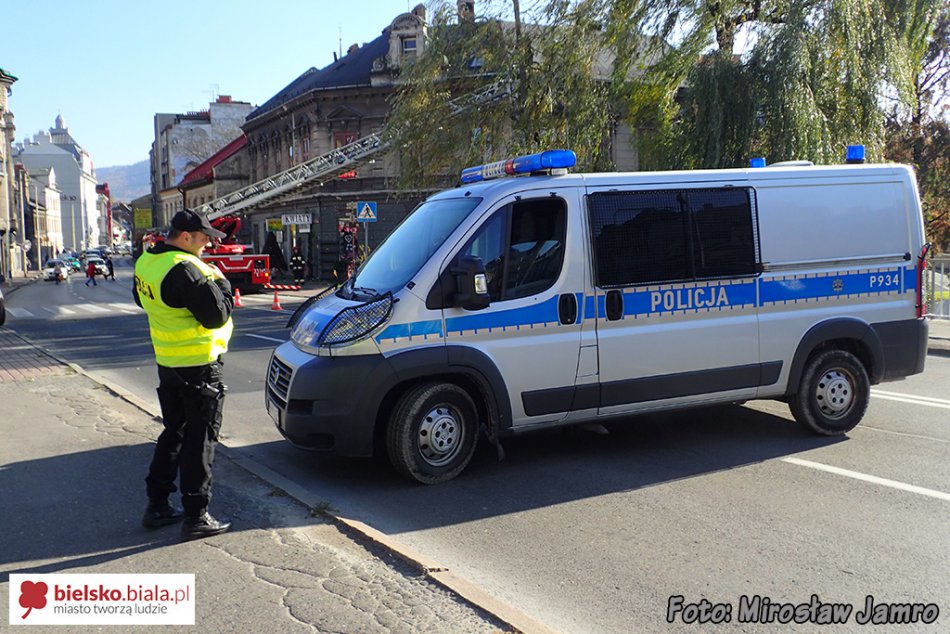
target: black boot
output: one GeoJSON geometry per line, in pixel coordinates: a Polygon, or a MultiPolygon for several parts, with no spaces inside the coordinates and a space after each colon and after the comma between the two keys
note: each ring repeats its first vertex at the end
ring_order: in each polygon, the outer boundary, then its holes
{"type": "Polygon", "coordinates": [[[206,511],[201,514],[196,516],[190,514],[184,518],[181,531],[181,541],[188,541],[216,535],[226,532],[231,527],[231,523],[217,520],[206,511]]]}
{"type": "Polygon", "coordinates": [[[182,520],[183,516],[183,510],[172,507],[167,500],[151,500],[148,505],[143,516],[142,523],[143,527],[150,529],[155,529],[170,525],[182,520]]]}

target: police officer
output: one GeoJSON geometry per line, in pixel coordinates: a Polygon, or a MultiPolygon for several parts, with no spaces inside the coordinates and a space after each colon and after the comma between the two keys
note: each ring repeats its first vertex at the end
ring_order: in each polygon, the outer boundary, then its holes
{"type": "Polygon", "coordinates": [[[213,228],[206,217],[186,208],[173,216],[168,238],[141,255],[136,263],[133,294],[136,301],[147,313],[160,382],[158,393],[164,428],[157,441],[146,482],[146,489],[149,500],[142,522],[146,528],[156,528],[182,521],[181,538],[185,541],[223,533],[229,529],[231,523],[217,520],[208,512],[211,490],[214,449],[222,421],[222,406],[226,388],[222,382],[221,356],[226,352],[232,329],[231,314],[233,303],[230,285],[217,268],[203,262],[200,257],[210,239],[224,237],[223,233],[213,228]],[[168,498],[175,490],[176,475],[179,481],[184,512],[170,505],[168,498]]]}
{"type": "Polygon", "coordinates": [[[305,262],[298,246],[294,246],[292,252],[292,256],[290,260],[290,267],[294,276],[294,284],[302,286],[304,283],[304,278],[305,262]]]}

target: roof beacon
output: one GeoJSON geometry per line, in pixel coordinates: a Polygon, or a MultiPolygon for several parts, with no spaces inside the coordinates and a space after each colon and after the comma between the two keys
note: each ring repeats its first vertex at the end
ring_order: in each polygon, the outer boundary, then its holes
{"type": "Polygon", "coordinates": [[[847,145],[846,160],[846,164],[861,164],[865,162],[865,145],[847,145]]]}
{"type": "Polygon", "coordinates": [[[557,149],[495,162],[489,164],[467,168],[462,171],[460,178],[462,185],[511,175],[528,174],[541,171],[554,170],[565,170],[576,165],[576,156],[573,151],[564,149],[557,149]]]}
{"type": "Polygon", "coordinates": [[[766,167],[766,159],[762,157],[750,158],[750,168],[762,168],[766,167]]]}

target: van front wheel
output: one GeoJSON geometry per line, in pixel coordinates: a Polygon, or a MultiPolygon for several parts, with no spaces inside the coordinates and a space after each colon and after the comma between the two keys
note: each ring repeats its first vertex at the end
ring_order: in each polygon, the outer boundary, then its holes
{"type": "Polygon", "coordinates": [[[413,388],[401,397],[390,419],[387,434],[387,449],[390,461],[397,471],[409,478],[424,484],[435,484],[452,479],[466,467],[473,455],[477,440],[477,412],[471,397],[460,387],[447,383],[426,383],[413,388]]]}
{"type": "Polygon", "coordinates": [[[816,434],[825,435],[837,435],[845,433],[854,428],[863,417],[868,406],[870,393],[870,382],[865,368],[855,356],[842,350],[829,350],[813,356],[809,361],[803,373],[797,394],[789,402],[792,414],[798,422],[816,434]]]}

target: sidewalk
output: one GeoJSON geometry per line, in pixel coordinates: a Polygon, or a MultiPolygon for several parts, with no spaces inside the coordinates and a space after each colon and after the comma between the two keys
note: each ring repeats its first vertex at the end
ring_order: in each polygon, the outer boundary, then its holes
{"type": "MultiPolygon", "coordinates": [[[[49,356],[7,328],[0,328],[0,509],[0,535],[0,630],[8,625],[9,573],[195,573],[196,581],[195,626],[145,626],[145,630],[216,632],[495,632],[513,629],[439,585],[432,576],[350,530],[335,518],[300,503],[243,468],[236,455],[220,446],[215,465],[214,514],[234,520],[230,533],[182,544],[178,539],[178,525],[148,532],[139,525],[145,501],[143,479],[160,425],[151,415],[83,374],[49,356]]],[[[58,626],[61,632],[99,631],[100,626],[58,626]]]]}

